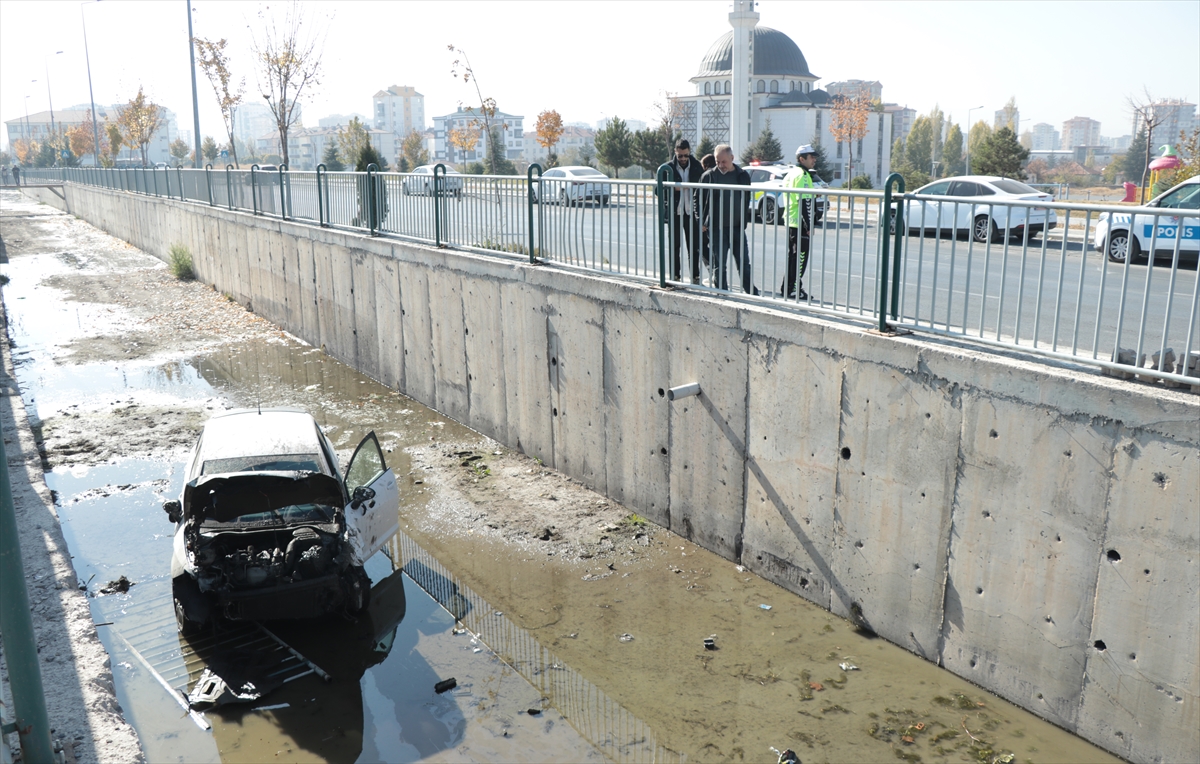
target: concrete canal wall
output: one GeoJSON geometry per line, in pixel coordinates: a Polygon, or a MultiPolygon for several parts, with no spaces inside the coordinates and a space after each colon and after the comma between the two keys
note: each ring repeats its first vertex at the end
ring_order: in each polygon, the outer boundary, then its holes
{"type": "Polygon", "coordinates": [[[880,336],[853,325],[547,267],[268,219],[204,206],[68,185],[65,202],[41,189],[30,192],[161,258],[175,242],[192,251],[199,278],[289,331],[394,388],[591,486],[654,521],[842,616],[858,619],[886,638],[1122,756],[1137,761],[1195,761],[1200,759],[1200,400],[1196,396],[969,350],[925,338],[880,336]],[[669,402],[667,387],[698,381],[702,395],[669,402]]]}

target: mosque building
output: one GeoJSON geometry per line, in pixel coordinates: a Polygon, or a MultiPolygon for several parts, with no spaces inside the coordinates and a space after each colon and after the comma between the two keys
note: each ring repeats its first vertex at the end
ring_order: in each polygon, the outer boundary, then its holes
{"type": "MultiPolygon", "coordinates": [[[[836,188],[848,183],[850,151],[853,147],[853,175],[868,174],[874,187],[879,188],[890,171],[890,157],[893,137],[892,120],[894,110],[881,105],[868,115],[867,134],[852,145],[838,142],[830,131],[833,96],[816,86],[820,78],[811,72],[805,56],[793,40],[781,31],[757,25],[759,16],[750,0],[737,0],[729,17],[733,29],[715,41],[701,62],[698,73],[689,81],[695,85],[695,93],[671,98],[673,121],[676,130],[696,148],[705,136],[715,144],[729,143],[738,158],[768,124],[783,148],[782,162],[793,162],[795,149],[805,143],[821,144],[834,171],[832,178],[823,178],[836,188]]],[[[874,91],[866,94],[879,100],[874,91]]]]}

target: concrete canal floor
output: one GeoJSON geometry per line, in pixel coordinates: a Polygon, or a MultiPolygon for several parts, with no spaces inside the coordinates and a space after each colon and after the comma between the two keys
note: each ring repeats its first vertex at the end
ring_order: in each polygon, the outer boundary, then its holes
{"type": "MultiPolygon", "coordinates": [[[[6,190],[0,198],[0,232],[8,253],[3,294],[16,377],[78,580],[86,587],[94,628],[72,628],[72,639],[97,633],[110,654],[116,698],[149,761],[775,761],[771,748],[796,750],[803,761],[1098,762],[1117,760],[1089,744],[887,642],[857,632],[852,625],[642,519],[602,496],[372,381],[258,318],[201,283],[176,281],[161,262],[67,215],[6,190]],[[330,683],[306,675],[247,705],[207,711],[200,720],[186,714],[171,692],[194,684],[212,647],[176,636],[169,598],[170,527],[160,503],[180,492],[182,461],[204,420],[215,411],[256,406],[300,406],[315,415],[345,459],[364,433],[375,429],[402,486],[401,534],[370,563],[374,605],[366,619],[269,625],[274,634],[331,675],[330,683]],[[124,575],[133,584],[127,591],[104,595],[100,589],[124,575]],[[438,695],[432,686],[451,676],[458,687],[438,695]]],[[[93,738],[75,748],[81,760],[128,761],[128,754],[93,738]]],[[[42,653],[43,669],[76,671],[86,670],[42,653]]],[[[23,550],[26,558],[47,554],[44,547],[23,550]]]]}

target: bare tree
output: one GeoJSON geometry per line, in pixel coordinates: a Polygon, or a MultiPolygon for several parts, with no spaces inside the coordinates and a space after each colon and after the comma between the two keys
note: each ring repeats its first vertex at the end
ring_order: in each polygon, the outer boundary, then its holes
{"type": "Polygon", "coordinates": [[[258,80],[260,89],[274,117],[280,142],[280,151],[284,164],[288,163],[288,132],[299,120],[297,106],[312,88],[320,84],[322,39],[305,34],[303,10],[299,3],[292,0],[281,22],[275,17],[265,22],[260,33],[253,38],[252,46],[258,65],[258,80]]]}
{"type": "Polygon", "coordinates": [[[872,105],[866,92],[860,91],[850,98],[843,95],[835,97],[831,110],[830,131],[837,142],[848,144],[849,150],[848,168],[845,178],[845,184],[848,189],[853,178],[854,143],[864,138],[868,131],[868,123],[872,105]]]}
{"type": "Polygon", "coordinates": [[[239,167],[234,137],[234,130],[236,110],[243,100],[245,91],[245,79],[243,78],[235,85],[229,67],[229,60],[225,53],[227,42],[225,38],[215,42],[195,37],[193,41],[197,51],[199,64],[213,87],[223,119],[234,164],[239,167]]]}
{"type": "Polygon", "coordinates": [[[164,123],[161,107],[151,102],[145,97],[142,87],[139,86],[138,94],[119,110],[117,121],[125,143],[139,148],[143,167],[147,166],[147,146],[164,123]]]}
{"type": "Polygon", "coordinates": [[[1153,131],[1164,122],[1165,117],[1159,114],[1154,107],[1154,99],[1147,88],[1143,89],[1144,100],[1131,96],[1127,97],[1127,103],[1135,118],[1135,128],[1134,133],[1136,133],[1136,122],[1140,120],[1146,131],[1146,162],[1142,172],[1140,187],[1140,200],[1144,200],[1149,167],[1153,151],[1153,131]]]}
{"type": "MultiPolygon", "coordinates": [[[[494,138],[491,121],[497,112],[497,105],[494,98],[483,96],[476,75],[464,50],[457,48],[452,44],[447,47],[452,52],[462,57],[452,63],[451,75],[456,78],[461,76],[465,84],[474,84],[479,102],[478,112],[483,120],[483,125],[489,145],[494,138]]],[[[489,148],[488,154],[490,174],[495,175],[499,173],[496,162],[496,153],[489,148]]],[[[464,111],[474,114],[476,110],[474,106],[467,106],[464,111]]],[[[480,126],[477,118],[472,120],[471,126],[476,127],[480,126]]]]}

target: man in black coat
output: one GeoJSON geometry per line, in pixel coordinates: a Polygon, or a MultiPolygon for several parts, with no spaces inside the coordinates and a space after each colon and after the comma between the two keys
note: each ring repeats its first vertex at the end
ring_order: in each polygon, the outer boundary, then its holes
{"type": "MultiPolygon", "coordinates": [[[[681,248],[685,240],[690,256],[690,276],[692,284],[699,284],[699,267],[701,252],[701,238],[698,194],[695,189],[678,189],[672,191],[669,197],[670,208],[668,212],[671,222],[671,240],[672,257],[671,280],[678,281],[681,277],[681,248]]],[[[673,161],[669,165],[673,173],[672,181],[678,183],[698,183],[703,173],[700,163],[691,156],[690,144],[685,138],[676,142],[673,161]]],[[[705,264],[708,265],[708,254],[703,252],[705,264]]]]}
{"type": "Polygon", "coordinates": [[[751,181],[749,173],[735,164],[732,147],[722,143],[713,151],[718,166],[702,174],[700,182],[722,187],[701,191],[701,219],[704,230],[708,232],[711,250],[709,258],[716,272],[719,289],[729,290],[726,254],[730,252],[741,276],[743,292],[758,295],[760,291],[753,285],[749,250],[745,234],[745,228],[749,219],[750,189],[751,181]]]}

